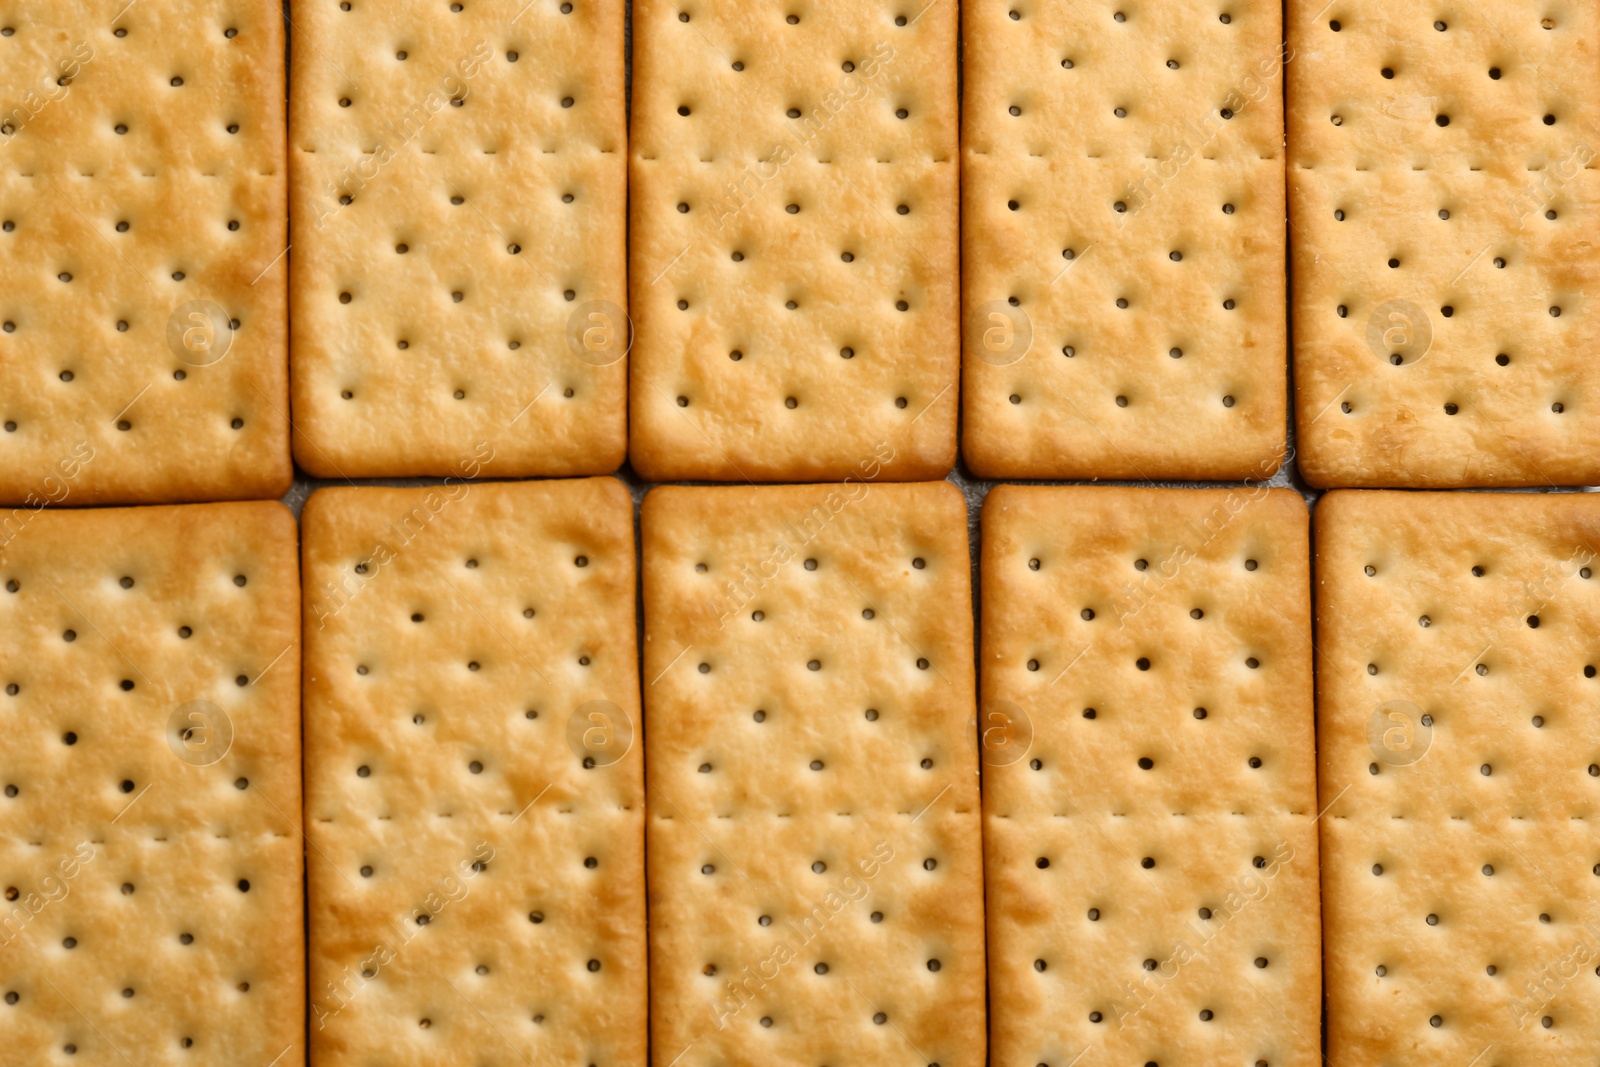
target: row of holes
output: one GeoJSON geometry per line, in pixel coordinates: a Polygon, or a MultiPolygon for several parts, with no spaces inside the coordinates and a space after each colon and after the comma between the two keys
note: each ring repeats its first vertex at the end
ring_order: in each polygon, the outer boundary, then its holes
{"type": "MultiPolygon", "coordinates": [[[[821,564],[817,558],[809,557],[803,561],[803,569],[812,572],[818,570],[821,564]]],[[[924,570],[927,566],[927,561],[924,557],[916,556],[909,561],[914,570],[924,570]]],[[[704,574],[709,572],[710,566],[704,562],[698,562],[693,566],[696,573],[704,574]]],[[[871,619],[872,615],[869,612],[866,617],[871,619]]]]}
{"type": "MultiPolygon", "coordinates": [[[[128,432],[132,430],[134,425],[131,420],[125,418],[116,420],[116,429],[122,432],[128,432]]],[[[8,433],[15,433],[20,429],[20,425],[15,419],[6,419],[3,424],[4,431],[8,433]]],[[[244,429],[245,423],[244,417],[234,416],[229,421],[230,427],[235,430],[244,429]]],[[[183,380],[187,376],[183,370],[174,371],[174,377],[179,380],[183,380]]],[[[63,380],[71,380],[71,372],[63,372],[63,380]]]]}
{"type": "MultiPolygon", "coordinates": [[[[800,406],[800,399],[792,394],[784,397],[784,405],[786,409],[794,410],[800,406]]],[[[904,396],[895,396],[893,405],[898,409],[906,409],[909,403],[908,398],[904,396]]],[[[677,407],[686,408],[692,403],[687,395],[679,395],[676,399],[677,407]]],[[[738,361],[743,358],[743,352],[735,350],[729,354],[731,359],[738,361]]]]}
{"type": "MultiPolygon", "coordinates": [[[[785,16],[785,22],[789,25],[798,25],[801,20],[800,14],[790,13],[785,16]]],[[[898,27],[904,27],[908,25],[908,19],[906,15],[900,14],[894,17],[894,24],[898,27]]],[[[682,23],[689,23],[692,15],[686,11],[679,11],[678,20],[682,23]]],[[[743,69],[741,65],[738,69],[743,69]]]]}
{"type": "MultiPolygon", "coordinates": [[[[820,672],[823,666],[821,659],[813,658],[806,662],[807,669],[812,672],[820,672]]],[[[914,661],[917,670],[928,670],[931,666],[931,661],[924,657],[917,657],[914,661]]],[[[714,669],[709,662],[700,662],[698,666],[698,672],[702,674],[708,674],[714,669]]]]}
{"type": "MultiPolygon", "coordinates": [[[[591,562],[590,558],[585,554],[579,554],[572,559],[573,566],[581,569],[589,566],[591,562]]],[[[368,573],[370,568],[370,561],[363,561],[356,563],[351,570],[358,575],[364,575],[368,573]]],[[[475,557],[468,557],[462,562],[465,569],[477,569],[480,565],[480,561],[475,557]]],[[[535,614],[533,608],[527,608],[524,613],[526,618],[533,618],[535,614]]]]}
{"type": "MultiPolygon", "coordinates": [[[[798,202],[789,202],[784,205],[784,210],[787,214],[794,215],[801,213],[803,209],[798,202]]],[[[897,204],[895,210],[898,215],[905,216],[913,212],[909,204],[902,202],[897,204]]],[[[693,210],[691,204],[686,201],[679,201],[676,205],[676,210],[681,214],[688,214],[693,210]]],[[[846,262],[851,262],[854,254],[846,252],[841,254],[841,259],[846,262]]],[[[743,259],[743,252],[735,252],[733,257],[737,262],[743,259]]]]}
{"type": "MultiPolygon", "coordinates": [[[[248,879],[240,878],[235,883],[235,888],[241,893],[249,893],[252,885],[248,879]]],[[[8,886],[4,892],[4,896],[7,901],[16,901],[21,893],[15,886],[8,886]]],[[[130,882],[121,883],[120,891],[123,896],[133,896],[137,889],[134,884],[130,882]]],[[[180,942],[185,945],[192,943],[192,935],[185,933],[179,936],[180,942]]],[[[76,939],[69,938],[73,943],[64,946],[69,949],[76,947],[76,939]]]]}
{"type": "MultiPolygon", "coordinates": [[[[351,292],[347,290],[339,292],[338,298],[339,303],[347,305],[353,302],[355,298],[351,292]]],[[[452,290],[450,293],[453,304],[465,302],[466,294],[464,290],[452,290]]],[[[572,289],[563,289],[562,294],[565,301],[570,302],[575,301],[577,293],[572,289]]],[[[514,244],[507,247],[508,254],[519,254],[521,250],[521,245],[514,244]]],[[[119,329],[123,328],[119,323],[119,329]]]]}
{"type": "MultiPolygon", "coordinates": [[[[126,220],[120,220],[114,224],[115,233],[128,233],[132,225],[126,220]]],[[[14,220],[5,220],[0,226],[0,232],[13,233],[16,228],[14,220]]],[[[225,227],[231,232],[239,231],[241,224],[238,219],[229,219],[225,227]]],[[[71,279],[58,276],[58,280],[66,281],[71,279]]],[[[173,280],[182,280],[182,276],[175,276],[173,280]]]]}
{"type": "MultiPolygon", "coordinates": [[[[1113,402],[1120,408],[1128,408],[1133,402],[1127,394],[1116,394],[1113,402]]],[[[1232,394],[1225,394],[1219,399],[1222,407],[1231,409],[1236,406],[1237,400],[1232,394]]],[[[1019,405],[1024,401],[1021,393],[1011,393],[1008,398],[1009,403],[1013,405],[1019,405]]]]}
{"type": "MultiPolygon", "coordinates": [[[[129,575],[123,575],[118,578],[118,585],[125,590],[134,588],[137,583],[136,579],[129,575]]],[[[14,578],[6,581],[5,586],[6,592],[14,594],[19,593],[22,587],[20,580],[14,578]]],[[[245,587],[250,579],[245,575],[240,573],[234,575],[232,579],[234,585],[239,588],[245,587]]],[[[180,632],[181,636],[186,637],[190,636],[189,627],[183,627],[180,632]]]]}
{"type": "MultiPolygon", "coordinates": [[[[448,10],[452,13],[459,14],[464,12],[466,8],[465,0],[452,0],[448,4],[448,10]]],[[[559,7],[561,14],[565,15],[573,13],[574,5],[570,0],[563,0],[559,7]]],[[[357,5],[351,0],[341,0],[340,11],[348,13],[354,11],[357,5]]]]}
{"type": "MultiPolygon", "coordinates": [[[[1456,402],[1446,402],[1442,409],[1446,416],[1456,416],[1461,409],[1456,402]]],[[[1358,409],[1352,401],[1341,401],[1340,406],[1341,412],[1347,415],[1355,414],[1358,409]]],[[[1550,404],[1550,412],[1559,415],[1565,413],[1565,404],[1561,401],[1555,401],[1550,404]]]]}
{"type": "MultiPolygon", "coordinates": [[[[4,689],[5,695],[14,697],[20,695],[23,690],[22,684],[14,681],[6,683],[4,689]]],[[[117,684],[119,689],[124,692],[132,692],[137,688],[137,684],[131,678],[123,678],[117,684]]],[[[241,688],[246,687],[251,683],[248,675],[240,674],[235,677],[236,685],[241,688]]],[[[75,632],[68,630],[74,637],[67,640],[75,640],[75,632]]],[[[185,626],[183,630],[189,630],[185,626]]]]}
{"type": "MultiPolygon", "coordinates": [[[[1120,10],[1113,13],[1112,21],[1119,24],[1127,22],[1128,17],[1126,13],[1120,10]]],[[[1232,23],[1231,13],[1223,12],[1218,15],[1218,20],[1221,24],[1228,25],[1232,23]]],[[[1019,21],[1023,18],[1023,14],[1015,8],[1008,12],[1008,18],[1013,21],[1019,21]]]]}
{"type": "MultiPolygon", "coordinates": [[[[125,136],[131,131],[127,123],[119,122],[111,128],[116,135],[125,136]]],[[[17,131],[10,123],[0,124],[0,135],[11,136],[17,131]]],[[[229,135],[237,135],[242,127],[237,123],[227,123],[224,128],[229,135]]]]}
{"type": "MultiPolygon", "coordinates": [[[[1540,20],[1541,29],[1550,30],[1554,29],[1556,25],[1556,20],[1550,17],[1545,17],[1540,20]]],[[[1437,20],[1433,22],[1433,29],[1438,32],[1446,32],[1449,27],[1447,22],[1443,20],[1437,20]]],[[[1343,22],[1337,18],[1329,22],[1329,29],[1335,32],[1341,32],[1344,27],[1343,22]]]]}
{"type": "MultiPolygon", "coordinates": [[[[238,30],[232,27],[222,30],[222,36],[226,39],[234,39],[238,34],[238,30]]],[[[10,37],[14,35],[16,29],[10,26],[0,27],[0,37],[10,37]]],[[[121,39],[128,37],[127,28],[118,27],[113,30],[114,37],[121,39]]],[[[181,84],[181,79],[176,79],[177,83],[181,84]]]]}
{"type": "MultiPolygon", "coordinates": [[[[340,390],[340,398],[347,401],[355,399],[357,392],[353,387],[347,387],[340,390]]],[[[452,391],[453,398],[457,400],[465,400],[467,396],[466,388],[457,388],[452,391]]],[[[562,396],[567,399],[574,399],[577,391],[572,387],[567,387],[562,390],[562,396]]]]}
{"type": "MultiPolygon", "coordinates": [[[[1445,113],[1438,113],[1435,117],[1435,125],[1442,128],[1450,126],[1451,121],[1450,116],[1445,113]]],[[[1332,113],[1329,120],[1335,127],[1344,125],[1344,116],[1339,113],[1332,113]]],[[[1554,125],[1556,121],[1554,115],[1546,113],[1543,117],[1543,124],[1548,125],[1554,125]]]]}
{"type": "MultiPolygon", "coordinates": [[[[17,326],[14,320],[5,320],[0,326],[0,330],[8,334],[16,332],[17,326]]],[[[127,332],[131,327],[129,320],[121,319],[115,321],[115,328],[117,332],[127,332]]],[[[242,328],[241,320],[233,317],[230,321],[230,330],[236,332],[242,328]]],[[[173,279],[181,281],[183,277],[182,272],[177,272],[173,279]]],[[[174,375],[179,380],[183,380],[183,375],[174,375]]]]}
{"type": "MultiPolygon", "coordinates": [[[[1391,67],[1381,67],[1380,74],[1385,80],[1393,80],[1396,76],[1396,71],[1391,67]]],[[[1488,77],[1492,80],[1500,80],[1503,75],[1502,68],[1495,66],[1488,69],[1488,77]]],[[[1553,125],[1556,120],[1552,114],[1545,114],[1544,119],[1544,124],[1553,125]]]]}

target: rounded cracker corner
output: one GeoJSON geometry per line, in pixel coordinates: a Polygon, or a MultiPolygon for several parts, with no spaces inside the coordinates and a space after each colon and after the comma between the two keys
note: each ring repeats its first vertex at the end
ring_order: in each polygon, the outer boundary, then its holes
{"type": "Polygon", "coordinates": [[[921,483],[914,482],[909,484],[926,484],[930,486],[930,494],[942,498],[939,506],[951,506],[958,503],[963,516],[967,510],[967,504],[965,495],[958,486],[949,480],[947,476],[942,476],[935,480],[931,480],[921,483]],[[942,501],[951,501],[948,505],[942,501]]]}
{"type": "Polygon", "coordinates": [[[298,535],[298,521],[292,509],[281,500],[269,500],[259,502],[265,506],[262,510],[265,517],[264,524],[269,523],[285,527],[283,532],[292,539],[296,539],[298,535]]]}
{"type": "Polygon", "coordinates": [[[260,498],[277,500],[288,494],[292,490],[294,479],[294,463],[292,458],[285,449],[282,466],[276,473],[276,477],[266,482],[260,494],[260,498]]]}
{"type": "Polygon", "coordinates": [[[1295,458],[1295,466],[1303,480],[1313,488],[1319,490],[1330,490],[1338,487],[1337,483],[1339,479],[1336,471],[1325,469],[1316,456],[1317,448],[1311,435],[1301,435],[1298,440],[1295,458]]]}
{"type": "Polygon", "coordinates": [[[1288,517],[1293,518],[1297,515],[1308,527],[1312,512],[1310,503],[1298,489],[1292,486],[1266,486],[1265,499],[1271,502],[1271,506],[1286,512],[1288,517]]]}
{"type": "MultiPolygon", "coordinates": [[[[291,450],[293,463],[313,478],[340,479],[347,477],[346,472],[338,468],[306,435],[302,430],[297,427],[292,432],[291,450]]],[[[291,468],[291,481],[293,473],[291,468]]]]}
{"type": "Polygon", "coordinates": [[[1333,489],[1322,494],[1315,503],[1312,510],[1312,519],[1314,531],[1319,538],[1325,536],[1325,524],[1344,520],[1343,512],[1365,491],[1348,489],[1333,489]]]}
{"type": "Polygon", "coordinates": [[[1245,481],[1267,482],[1284,468],[1286,459],[1290,454],[1290,443],[1286,440],[1280,440],[1274,443],[1271,456],[1263,458],[1258,462],[1253,472],[1245,476],[1245,481]]]}
{"type": "Polygon", "coordinates": [[[959,448],[960,454],[971,474],[983,480],[998,480],[1013,476],[1012,470],[1004,463],[1007,457],[1003,449],[995,449],[989,436],[962,432],[959,448]]]}
{"type": "Polygon", "coordinates": [[[614,473],[590,476],[585,480],[606,503],[621,507],[625,507],[631,516],[633,505],[632,495],[627,485],[614,473]]]}
{"type": "Polygon", "coordinates": [[[598,451],[598,458],[595,463],[592,473],[597,476],[615,476],[631,458],[629,452],[629,438],[627,430],[626,416],[617,433],[604,443],[598,451]]]}
{"type": "Polygon", "coordinates": [[[671,481],[674,472],[655,462],[661,451],[643,444],[638,426],[634,425],[631,430],[627,444],[627,458],[636,476],[647,483],[659,483],[671,481]]]}
{"type": "Polygon", "coordinates": [[[642,527],[650,521],[655,513],[665,508],[671,508],[675,506],[677,498],[686,491],[686,487],[671,485],[656,485],[647,491],[640,506],[640,519],[642,527]]]}
{"type": "Polygon", "coordinates": [[[881,481],[927,482],[945,479],[955,469],[960,450],[954,429],[950,434],[934,441],[924,441],[909,448],[893,462],[885,465],[881,481]]]}
{"type": "Polygon", "coordinates": [[[308,496],[302,506],[300,516],[301,529],[309,529],[312,524],[323,522],[322,513],[325,509],[336,506],[338,498],[350,492],[360,490],[345,486],[329,486],[315,489],[308,496]]]}
{"type": "Polygon", "coordinates": [[[1001,484],[995,486],[987,493],[981,506],[981,520],[986,525],[992,521],[999,521],[1005,511],[1017,506],[1025,492],[1025,487],[1008,484],[1001,484]],[[1013,497],[1020,498],[1014,502],[1013,497]]]}

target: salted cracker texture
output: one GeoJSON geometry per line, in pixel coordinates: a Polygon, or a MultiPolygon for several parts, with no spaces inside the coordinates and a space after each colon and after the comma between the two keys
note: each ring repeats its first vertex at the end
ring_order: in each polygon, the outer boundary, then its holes
{"type": "Polygon", "coordinates": [[[1305,502],[1292,490],[1000,487],[988,494],[983,513],[982,602],[983,698],[980,706],[993,1062],[1064,1067],[1075,1062],[1314,1064],[1319,1056],[1320,975],[1308,524],[1305,502]]]}
{"type": "Polygon", "coordinates": [[[72,0],[14,6],[0,18],[0,503],[12,505],[150,503],[280,496],[289,486],[285,272],[284,41],[280,5],[264,0],[128,4],[120,0],[72,0]]]}
{"type": "Polygon", "coordinates": [[[981,857],[966,507],[954,486],[925,484],[654,489],[645,499],[642,516],[653,1062],[659,1067],[867,1062],[979,1067],[986,1061],[981,857]]]}
{"type": "Polygon", "coordinates": [[[1588,1064],[1600,1039],[1600,848],[1593,829],[1600,786],[1600,731],[1592,711],[1600,689],[1600,583],[1593,577],[1600,546],[1600,501],[1587,494],[1412,493],[1343,491],[1325,495],[1317,507],[1318,701],[1328,1053],[1331,1062],[1499,1063],[1588,1064]]]}
{"type": "Polygon", "coordinates": [[[1189,0],[1144,7],[982,0],[964,5],[963,238],[964,453],[973,470],[986,477],[1265,479],[1285,456],[1287,358],[1282,83],[1287,53],[1279,4],[1253,0],[1225,5],[1189,0]]]}
{"type": "Polygon", "coordinates": [[[1592,4],[1549,5],[1521,0],[1438,9],[1365,0],[1296,0],[1288,5],[1288,95],[1297,415],[1300,471],[1315,486],[1428,488],[1583,484],[1600,480],[1600,427],[1592,353],[1600,339],[1600,318],[1590,296],[1600,278],[1600,251],[1593,240],[1600,186],[1593,162],[1600,118],[1600,14],[1592,4]]]}
{"type": "Polygon", "coordinates": [[[623,4],[504,0],[399,5],[318,1],[296,10],[291,99],[295,452],[301,466],[319,476],[449,475],[483,441],[494,445],[498,476],[610,473],[625,456],[627,386],[625,105],[623,4]]]}
{"type": "Polygon", "coordinates": [[[842,5],[642,0],[633,7],[630,283],[637,336],[631,372],[631,459],[645,479],[806,481],[841,478],[883,441],[890,442],[903,458],[889,476],[899,481],[944,477],[956,457],[958,339],[957,6],[882,0],[842,5]]]}
{"type": "Polygon", "coordinates": [[[305,998],[299,706],[299,580],[294,517],[278,503],[227,503],[151,508],[45,512],[0,540],[0,968],[0,1035],[5,1063],[303,1063],[305,998]]]}
{"type": "Polygon", "coordinates": [[[431,488],[332,488],[314,493],[304,511],[307,826],[309,835],[310,1027],[313,1064],[551,1062],[643,1066],[646,1055],[645,883],[632,501],[622,485],[609,477],[571,481],[454,484],[431,488]]]}

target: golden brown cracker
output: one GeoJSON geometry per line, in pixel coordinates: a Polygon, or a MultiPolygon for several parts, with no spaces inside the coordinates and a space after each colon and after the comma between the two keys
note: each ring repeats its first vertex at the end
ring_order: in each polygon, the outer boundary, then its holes
{"type": "Polygon", "coordinates": [[[992,1034],[995,1062],[1064,1065],[1080,1061],[1169,1062],[1197,1056],[1216,1063],[1314,1063],[1319,1051],[1320,970],[1307,514],[1297,492],[1262,487],[1209,490],[1001,487],[988,496],[983,516],[984,790],[992,1034]]]}
{"type": "Polygon", "coordinates": [[[357,0],[349,4],[317,3],[297,12],[292,96],[296,457],[318,476],[448,475],[482,441],[494,442],[500,475],[605,474],[621,464],[626,446],[626,353],[631,337],[625,309],[625,101],[622,5],[513,0],[394,7],[357,0]]]}
{"type": "Polygon", "coordinates": [[[1593,160],[1600,113],[1597,13],[1592,5],[1510,2],[1436,10],[1358,0],[1330,4],[1298,0],[1287,7],[1292,61],[1288,81],[1297,417],[1301,472],[1317,487],[1446,487],[1580,484],[1600,480],[1600,424],[1594,412],[1596,381],[1589,356],[1600,336],[1600,321],[1587,296],[1600,274],[1600,258],[1590,237],[1600,196],[1593,160]]]}
{"type": "Polygon", "coordinates": [[[1588,494],[1335,492],[1317,506],[1320,772],[1329,1059],[1344,1060],[1577,1064],[1590,1061],[1600,1027],[1600,852],[1592,829],[1600,767],[1600,732],[1585,709],[1595,699],[1600,597],[1592,572],[1600,541],[1600,502],[1588,494]]]}
{"type": "Polygon", "coordinates": [[[454,484],[430,488],[334,488],[314,494],[305,508],[307,749],[312,1046],[318,1064],[512,1060],[644,1065],[646,1037],[643,820],[631,499],[614,478],[573,481],[454,484]]]}
{"type": "Polygon", "coordinates": [[[957,186],[956,5],[875,0],[865,5],[680,4],[675,0],[642,0],[633,11],[634,55],[630,278],[638,335],[631,382],[633,467],[651,481],[686,479],[797,481],[843,477],[881,442],[890,441],[903,457],[892,479],[940,478],[951,468],[956,450],[958,214],[957,186]]]}
{"type": "Polygon", "coordinates": [[[1282,70],[1287,60],[1279,5],[1251,0],[1224,7],[1198,0],[1149,7],[987,0],[964,7],[963,303],[965,457],[985,477],[1241,479],[1269,477],[1283,459],[1287,384],[1282,70]]]}
{"type": "Polygon", "coordinates": [[[283,23],[279,4],[260,0],[129,4],[121,0],[75,0],[67,3],[14,5],[0,22],[0,268],[0,502],[27,505],[173,502],[282,495],[290,483],[286,335],[283,23]]]}
{"type": "Polygon", "coordinates": [[[663,488],[651,492],[643,508],[653,1053],[656,1065],[815,1064],[858,1060],[980,1066],[985,1060],[982,897],[973,698],[970,590],[964,500],[949,485],[850,485],[759,488],[663,488]]]}
{"type": "Polygon", "coordinates": [[[304,1062],[305,1000],[299,706],[299,582],[293,517],[276,502],[41,513],[0,539],[0,888],[0,1025],[7,1063],[304,1062]]]}

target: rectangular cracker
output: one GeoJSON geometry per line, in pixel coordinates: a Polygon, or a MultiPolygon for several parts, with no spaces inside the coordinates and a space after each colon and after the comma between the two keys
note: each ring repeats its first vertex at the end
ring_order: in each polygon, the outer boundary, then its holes
{"type": "Polygon", "coordinates": [[[842,478],[886,441],[900,454],[886,477],[901,480],[943,478],[956,454],[958,229],[956,4],[883,0],[841,5],[641,0],[633,8],[634,53],[630,281],[638,339],[631,380],[632,464],[647,480],[702,479],[804,481],[842,478]]]}
{"type": "Polygon", "coordinates": [[[1287,376],[1281,13],[1277,2],[1206,3],[1189,0],[1141,10],[1063,0],[983,0],[964,5],[963,224],[964,453],[973,470],[987,477],[1234,479],[1271,476],[1284,456],[1287,376]]]}
{"type": "Polygon", "coordinates": [[[70,0],[12,6],[0,23],[0,271],[0,503],[12,505],[142,503],[281,496],[289,484],[285,271],[278,261],[286,248],[283,101],[283,21],[277,0],[127,4],[125,0],[70,0]]]}
{"type": "Polygon", "coordinates": [[[345,5],[320,1],[295,10],[292,98],[295,455],[302,467],[319,476],[449,475],[484,441],[494,446],[493,474],[507,476],[608,473],[624,459],[629,328],[625,304],[626,209],[623,5],[506,0],[394,5],[362,0],[345,5]]]}
{"type": "Polygon", "coordinates": [[[591,1063],[643,1067],[646,1054],[645,900],[632,500],[614,478],[456,485],[433,488],[334,488],[314,493],[304,509],[307,784],[312,1062],[321,1065],[392,1063],[591,1063]]]}
{"type": "Polygon", "coordinates": [[[1593,577],[1600,545],[1600,499],[1588,494],[1334,492],[1323,497],[1316,510],[1319,668],[1318,703],[1329,1060],[1334,1063],[1536,1063],[1561,1067],[1591,1063],[1600,1037],[1600,849],[1593,828],[1600,763],[1600,730],[1593,711],[1600,688],[1600,582],[1593,577]]]}
{"type": "Polygon", "coordinates": [[[0,535],[0,936],[0,1026],[6,1063],[304,1063],[305,995],[299,705],[299,580],[294,518],[277,502],[47,513],[0,535]]]}
{"type": "Polygon", "coordinates": [[[981,1067],[985,1060],[982,888],[966,507],[955,487],[941,484],[656,489],[646,497],[642,513],[651,919],[652,1048],[655,1067],[869,1063],[981,1067]]]}
{"type": "Polygon", "coordinates": [[[1600,282],[1600,249],[1593,240],[1600,202],[1593,144],[1600,133],[1600,14],[1592,4],[1549,5],[1523,0],[1435,9],[1367,0],[1292,0],[1287,7],[1292,51],[1288,86],[1291,201],[1294,239],[1297,418],[1302,473],[1316,487],[1445,487],[1580,484],[1600,481],[1600,417],[1593,354],[1600,337],[1600,315],[1588,296],[1600,282]]]}
{"type": "Polygon", "coordinates": [[[982,600],[984,804],[993,1062],[1012,1064],[1131,1063],[1316,1064],[1320,1046],[1320,972],[1307,513],[1299,494],[1284,489],[1001,488],[991,491],[983,510],[982,600]]]}

